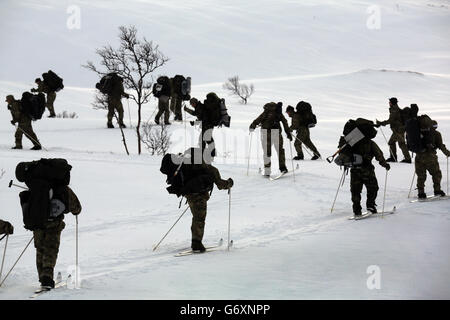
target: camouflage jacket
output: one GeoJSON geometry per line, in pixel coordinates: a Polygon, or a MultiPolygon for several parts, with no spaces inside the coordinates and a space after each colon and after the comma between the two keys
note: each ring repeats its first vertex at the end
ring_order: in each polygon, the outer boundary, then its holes
{"type": "Polygon", "coordinates": [[[43,82],[45,81],[41,81],[38,85],[37,89],[33,88],[32,90],[31,88],[31,92],[43,93],[47,93],[47,94],[51,92],[47,85],[43,82]]]}
{"type": "Polygon", "coordinates": [[[22,111],[22,108],[21,101],[17,100],[15,100],[10,104],[8,104],[8,108],[11,112],[12,118],[13,123],[20,123],[18,124],[31,122],[31,118],[26,114],[22,111]]]}
{"type": "Polygon", "coordinates": [[[402,118],[401,113],[401,109],[397,106],[399,105],[395,105],[389,108],[389,110],[390,114],[389,119],[381,122],[380,124],[383,126],[390,124],[391,130],[397,133],[402,133],[405,131],[405,127],[402,118]]]}
{"type": "Polygon", "coordinates": [[[272,102],[268,103],[264,106],[264,112],[255,119],[250,126],[251,129],[255,129],[260,124],[262,129],[281,129],[280,122],[282,123],[284,129],[287,134],[290,132],[289,126],[287,121],[283,114],[277,111],[278,107],[276,103],[272,102]]]}
{"type": "Polygon", "coordinates": [[[122,96],[123,96],[127,98],[130,96],[126,93],[125,94],[123,82],[119,81],[114,87],[113,93],[109,94],[108,97],[109,99],[114,100],[120,100],[122,96]]]}
{"type": "Polygon", "coordinates": [[[436,155],[436,150],[439,149],[443,152],[443,154],[447,156],[448,157],[450,157],[450,151],[448,150],[443,142],[442,136],[440,132],[436,130],[432,130],[431,132],[432,138],[432,143],[433,147],[432,152],[434,152],[436,155]]]}
{"type": "MultiPolygon", "coordinates": [[[[352,153],[361,155],[363,159],[362,168],[369,168],[373,169],[374,167],[372,163],[373,157],[379,162],[381,166],[385,167],[387,163],[384,157],[383,153],[377,144],[372,140],[367,139],[363,139],[362,141],[351,147],[352,153]]],[[[345,144],[345,140],[342,136],[339,144],[339,148],[345,144]]]]}
{"type": "Polygon", "coordinates": [[[304,117],[300,114],[296,112],[296,113],[293,114],[292,119],[291,125],[290,127],[291,131],[296,130],[300,130],[302,127],[307,128],[304,117]]]}

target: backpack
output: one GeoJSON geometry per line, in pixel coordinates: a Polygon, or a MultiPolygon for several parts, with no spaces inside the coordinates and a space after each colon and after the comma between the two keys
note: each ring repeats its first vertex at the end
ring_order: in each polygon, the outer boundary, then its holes
{"type": "Polygon", "coordinates": [[[48,88],[52,91],[57,92],[64,88],[63,81],[63,79],[61,78],[51,70],[50,69],[47,73],[43,73],[42,76],[43,77],[43,81],[48,88]]]}
{"type": "Polygon", "coordinates": [[[427,115],[421,115],[417,117],[412,117],[405,120],[406,137],[406,141],[408,150],[416,153],[420,153],[426,151],[427,145],[432,144],[432,133],[431,135],[432,122],[431,118],[427,115]]]}
{"type": "Polygon", "coordinates": [[[171,90],[169,78],[165,76],[160,76],[157,80],[155,84],[153,85],[152,92],[155,97],[158,98],[162,96],[166,96],[170,97],[171,90]]]}
{"type": "Polygon", "coordinates": [[[22,111],[29,116],[33,121],[41,119],[44,112],[45,112],[45,108],[46,102],[44,93],[32,94],[29,92],[23,92],[21,100],[22,111]]]}
{"type": "Polygon", "coordinates": [[[375,129],[373,121],[361,118],[357,118],[356,120],[351,119],[347,121],[347,122],[344,127],[343,132],[344,136],[347,136],[349,134],[356,128],[363,134],[365,138],[369,139],[374,139],[377,133],[377,130],[375,129]]]}
{"type": "Polygon", "coordinates": [[[304,101],[301,101],[297,104],[296,109],[297,113],[301,115],[304,120],[304,125],[305,125],[309,128],[315,127],[317,123],[317,119],[313,112],[312,111],[312,107],[309,103],[304,101]]]}
{"type": "Polygon", "coordinates": [[[206,98],[203,104],[203,119],[207,123],[213,126],[217,126],[221,125],[222,117],[226,117],[227,114],[223,116],[221,115],[224,107],[226,112],[225,102],[221,99],[214,93],[212,92],[207,94],[206,98]]]}
{"type": "Polygon", "coordinates": [[[121,77],[116,73],[109,73],[101,78],[101,80],[96,85],[96,87],[101,93],[110,95],[114,93],[117,87],[122,80],[123,82],[123,78],[121,77]]]}
{"type": "Polygon", "coordinates": [[[189,77],[185,78],[184,76],[180,75],[176,75],[172,80],[172,91],[176,94],[184,101],[190,100],[191,84],[191,78],[189,77]]]}
{"type": "Polygon", "coordinates": [[[230,127],[231,117],[228,115],[227,110],[225,103],[225,99],[221,98],[223,99],[220,99],[220,113],[221,117],[219,122],[219,126],[225,125],[224,126],[229,128],[230,127]]]}
{"type": "Polygon", "coordinates": [[[162,159],[160,171],[167,176],[166,182],[170,186],[166,188],[169,194],[174,194],[178,197],[189,194],[207,192],[212,190],[214,181],[212,176],[208,173],[203,165],[202,156],[202,150],[199,148],[190,148],[183,154],[166,154],[162,159]]]}
{"type": "Polygon", "coordinates": [[[16,178],[27,185],[29,189],[20,193],[19,195],[22,208],[24,227],[32,231],[44,228],[46,222],[58,216],[62,213],[68,212],[69,205],[68,200],[68,185],[70,181],[70,173],[71,167],[65,159],[41,159],[37,161],[19,163],[16,168],[16,178]]]}

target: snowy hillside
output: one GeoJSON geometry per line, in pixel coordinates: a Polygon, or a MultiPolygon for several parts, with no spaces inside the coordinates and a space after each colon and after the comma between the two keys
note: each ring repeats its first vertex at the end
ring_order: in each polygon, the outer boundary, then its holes
{"type": "MultiPolygon", "coordinates": [[[[348,175],[339,194],[334,213],[329,212],[342,171],[324,160],[296,162],[295,183],[291,175],[271,182],[258,175],[263,162],[258,130],[253,133],[249,177],[246,173],[250,136],[248,126],[262,111],[262,105],[271,101],[294,105],[301,100],[311,102],[319,124],[311,131],[312,139],[324,158],[335,151],[344,124],[349,118],[388,119],[388,97],[397,96],[401,107],[417,102],[421,111],[437,121],[444,140],[450,147],[450,19],[450,1],[441,0],[392,2],[388,1],[245,1],[126,1],[20,1],[3,1],[0,5],[0,41],[9,44],[0,51],[0,60],[5,62],[0,69],[0,97],[13,94],[17,97],[33,86],[33,80],[48,68],[60,72],[66,86],[58,95],[55,104],[56,112],[76,112],[76,119],[42,119],[32,124],[46,151],[29,151],[31,144],[24,138],[24,150],[9,150],[14,144],[14,132],[6,106],[0,110],[0,168],[6,171],[0,181],[0,218],[14,223],[15,233],[9,240],[4,272],[10,268],[32,235],[23,228],[17,189],[7,188],[18,162],[55,157],[66,158],[73,167],[71,185],[82,202],[83,210],[79,218],[81,290],[62,289],[43,295],[42,299],[423,299],[450,298],[450,201],[412,203],[407,198],[414,166],[394,163],[387,180],[386,210],[396,206],[398,213],[354,222],[346,218],[352,214],[348,175]],[[232,250],[185,257],[174,257],[175,253],[189,246],[191,215],[188,211],[155,253],[152,249],[179,216],[184,208],[178,209],[179,199],[167,193],[165,178],[159,171],[161,157],[137,153],[135,132],[131,127],[125,130],[132,156],[124,153],[119,129],[106,130],[106,111],[92,109],[96,76],[79,66],[89,60],[96,60],[95,49],[109,43],[116,44],[117,26],[135,24],[140,35],[155,41],[171,61],[155,74],[186,74],[193,78],[192,96],[203,99],[211,90],[226,98],[233,126],[214,130],[218,156],[215,163],[224,178],[232,177],[235,183],[231,193],[231,238],[235,241],[232,250]],[[256,92],[245,107],[222,90],[222,82],[236,74],[255,86],[256,92]],[[81,13],[81,29],[70,30],[66,28],[67,7],[77,5],[81,13]],[[381,289],[369,290],[367,284],[369,266],[378,266],[381,274],[381,289]],[[367,27],[368,8],[374,5],[380,10],[380,29],[372,30],[367,27]]],[[[38,285],[34,249],[31,245],[0,290],[0,299],[26,299],[38,285]]],[[[227,240],[228,194],[215,189],[208,204],[204,242],[212,245],[221,238],[227,240]]],[[[56,270],[66,276],[75,263],[75,217],[67,215],[56,270]]],[[[170,152],[180,152],[197,142],[199,130],[187,124],[175,123],[171,127],[173,142],[170,152]]],[[[136,125],[136,105],[123,99],[126,125],[136,125]]],[[[385,170],[375,163],[380,188],[377,201],[380,211],[383,201],[385,170]]],[[[157,102],[154,98],[143,110],[143,119],[153,119],[157,102]]],[[[444,192],[448,182],[446,158],[439,152],[444,192]]],[[[375,139],[387,158],[388,147],[380,131],[375,139]]],[[[285,139],[288,170],[292,170],[290,149],[285,139]]],[[[277,173],[277,160],[274,156],[272,170],[277,173]]],[[[390,129],[385,126],[382,131],[389,139],[390,129]]],[[[427,191],[432,193],[431,180],[428,176],[427,191]]]]}

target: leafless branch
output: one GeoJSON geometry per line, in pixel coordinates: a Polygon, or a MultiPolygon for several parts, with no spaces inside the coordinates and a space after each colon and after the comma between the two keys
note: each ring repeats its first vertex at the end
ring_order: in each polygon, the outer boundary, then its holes
{"type": "Polygon", "coordinates": [[[241,99],[241,103],[246,104],[251,95],[254,93],[254,85],[252,84],[249,86],[245,84],[241,84],[239,81],[239,77],[238,76],[234,76],[234,77],[229,78],[225,84],[224,82],[223,88],[226,90],[230,91],[230,94],[233,95],[237,96],[241,99]]]}

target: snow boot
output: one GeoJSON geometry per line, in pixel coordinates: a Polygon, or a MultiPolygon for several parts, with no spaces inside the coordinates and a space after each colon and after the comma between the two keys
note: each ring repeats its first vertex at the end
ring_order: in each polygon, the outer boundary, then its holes
{"type": "Polygon", "coordinates": [[[107,123],[107,128],[114,128],[114,127],[112,123],[107,123]]]}
{"type": "Polygon", "coordinates": [[[387,162],[397,162],[393,157],[389,157],[386,161],[387,162]]]}
{"type": "Polygon", "coordinates": [[[288,171],[289,170],[285,167],[281,167],[283,168],[280,168],[280,172],[283,173],[287,173],[288,171]]]}
{"type": "Polygon", "coordinates": [[[435,196],[439,196],[443,197],[447,195],[441,190],[437,190],[439,191],[434,191],[434,194],[435,196]]]}
{"type": "Polygon", "coordinates": [[[293,160],[304,160],[304,156],[302,155],[303,156],[298,155],[294,157],[293,160]]]}
{"type": "Polygon", "coordinates": [[[50,118],[54,118],[57,116],[54,114],[55,113],[51,114],[47,117],[50,118]]]}
{"type": "Polygon", "coordinates": [[[39,145],[36,145],[34,146],[29,150],[40,150],[43,148],[39,145]]]}
{"type": "Polygon", "coordinates": [[[124,123],[120,123],[122,124],[119,124],[120,128],[127,128],[125,124],[124,123]]]}
{"type": "Polygon", "coordinates": [[[171,123],[170,122],[166,122],[163,124],[167,125],[171,125],[171,123]]]}
{"type": "Polygon", "coordinates": [[[17,145],[11,148],[12,149],[23,149],[23,147],[21,146],[17,146],[17,145]]]}
{"type": "Polygon", "coordinates": [[[155,118],[154,120],[157,125],[159,125],[160,124],[159,119],[157,119],[155,118]]]}
{"type": "Polygon", "coordinates": [[[377,212],[376,206],[369,206],[371,207],[367,207],[367,211],[373,214],[376,214],[377,212]]]}
{"type": "Polygon", "coordinates": [[[206,250],[204,246],[200,240],[192,240],[192,242],[191,247],[193,251],[205,252],[206,250]]]}
{"type": "Polygon", "coordinates": [[[314,156],[310,159],[312,160],[316,160],[320,158],[320,155],[314,154],[314,156]]]}
{"type": "Polygon", "coordinates": [[[44,276],[41,280],[41,287],[48,290],[53,289],[55,287],[55,283],[54,280],[47,276],[44,276]]]}
{"type": "Polygon", "coordinates": [[[419,191],[418,195],[418,199],[426,199],[427,197],[426,193],[422,191],[423,192],[419,191]]]}
{"type": "Polygon", "coordinates": [[[399,162],[404,163],[409,163],[410,164],[411,163],[411,159],[403,159],[403,160],[399,162]]]}

